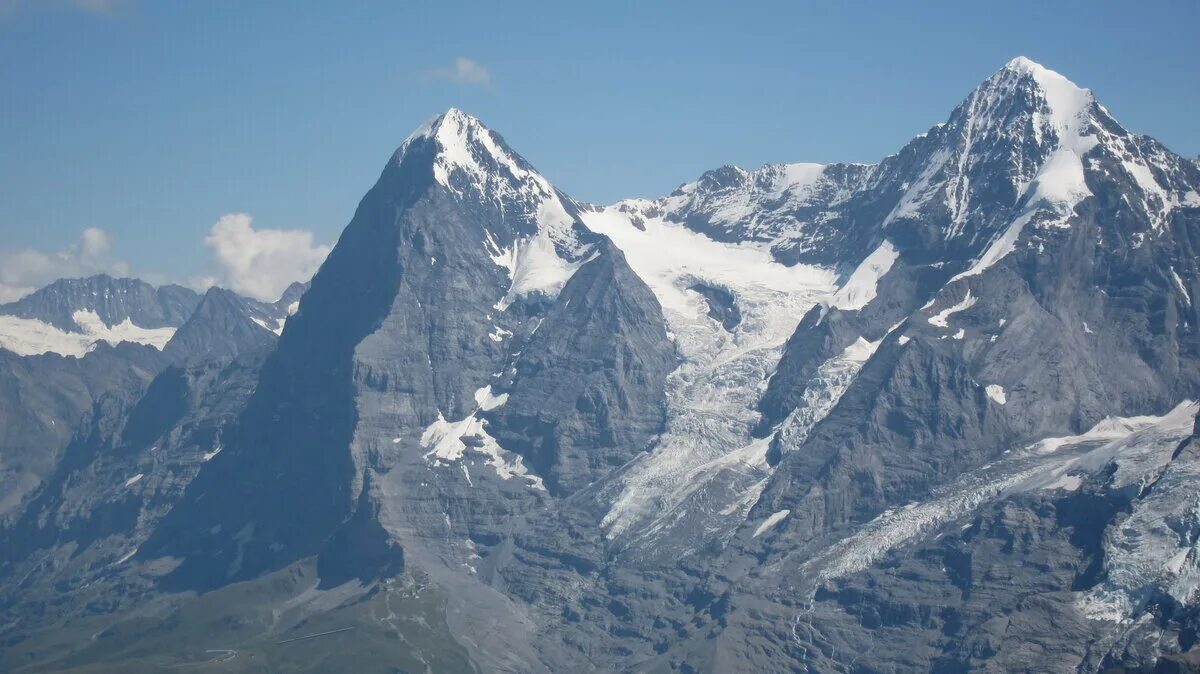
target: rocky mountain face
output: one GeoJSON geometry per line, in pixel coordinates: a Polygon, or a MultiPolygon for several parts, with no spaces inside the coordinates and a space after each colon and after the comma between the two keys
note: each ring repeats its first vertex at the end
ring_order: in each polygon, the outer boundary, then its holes
{"type": "MultiPolygon", "coordinates": [[[[196,304],[192,292],[172,285],[156,290],[139,280],[98,277],[57,282],[17,303],[26,312],[15,330],[35,354],[27,355],[1,348],[0,465],[6,486],[0,502],[0,519],[14,529],[6,564],[26,564],[31,552],[54,553],[54,548],[73,548],[80,543],[71,537],[89,526],[79,521],[105,521],[123,507],[134,520],[137,509],[126,502],[130,495],[100,480],[121,483],[141,473],[147,462],[159,465],[168,454],[158,451],[166,436],[191,430],[179,427],[189,406],[196,406],[200,425],[216,425],[212,409],[238,409],[236,387],[250,391],[254,382],[236,379],[257,372],[257,364],[274,345],[276,335],[272,331],[286,319],[288,308],[306,285],[298,283],[275,304],[260,303],[214,287],[196,304]],[[125,328],[100,335],[60,331],[51,322],[58,315],[100,315],[125,328]],[[172,303],[146,304],[141,299],[193,297],[191,314],[182,319],[172,313],[172,303]],[[132,440],[111,437],[127,425],[148,426],[132,440]],[[145,344],[142,337],[161,331],[161,337],[145,344]],[[63,334],[76,335],[80,341],[63,340],[63,334]],[[169,321],[165,327],[150,327],[160,320],[169,321]],[[45,326],[46,330],[29,329],[30,324],[45,326]],[[233,364],[245,354],[248,363],[233,364]],[[96,472],[105,464],[103,478],[96,472]]],[[[114,535],[134,536],[137,530],[124,518],[117,524],[100,524],[114,535]]],[[[213,451],[213,433],[203,436],[201,454],[213,451]]],[[[178,493],[163,500],[159,507],[172,506],[178,493]]]]}
{"type": "Polygon", "coordinates": [[[213,288],[184,315],[160,322],[100,303],[9,316],[80,334],[88,327],[55,321],[87,308],[105,324],[172,330],[161,344],[127,328],[87,351],[53,333],[72,355],[37,354],[29,324],[13,322],[0,373],[0,466],[17,486],[0,492],[0,669],[212,667],[250,657],[291,670],[393,671],[401,662],[482,671],[1151,671],[1196,661],[1200,575],[1198,476],[1200,169],[1150,139],[1125,130],[1085,88],[1020,57],[983,82],[945,120],[879,163],[719,168],[663,198],[596,206],[572,201],[475,118],[453,109],[418,128],[393,155],[312,283],[265,305],[213,288]],[[344,646],[299,659],[280,644],[327,630],[344,646]],[[9,450],[43,438],[61,451],[9,450]]]}
{"type": "Polygon", "coordinates": [[[102,274],[82,279],[63,279],[14,302],[0,305],[0,314],[43,321],[64,331],[79,332],[84,328],[75,317],[76,312],[91,312],[106,326],[116,326],[127,320],[136,325],[145,328],[178,327],[191,315],[200,300],[194,291],[178,285],[166,285],[157,288],[138,279],[117,278],[102,274]]]}
{"type": "Polygon", "coordinates": [[[240,296],[226,289],[215,287],[209,289],[186,322],[181,325],[162,350],[174,362],[190,364],[231,360],[244,352],[254,351],[273,345],[290,315],[298,309],[299,298],[308,284],[295,283],[291,285],[276,303],[267,303],[240,296]]]}

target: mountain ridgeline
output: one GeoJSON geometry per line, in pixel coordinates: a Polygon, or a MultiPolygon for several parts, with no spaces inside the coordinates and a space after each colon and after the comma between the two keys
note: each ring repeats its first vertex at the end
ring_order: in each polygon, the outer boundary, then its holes
{"type": "Polygon", "coordinates": [[[1200,396],[1200,166],[1121,126],[1086,88],[1021,57],[982,82],[946,119],[878,163],[717,168],[664,197],[596,206],[567,197],[480,121],[454,108],[419,127],[390,158],[316,275],[274,302],[105,277],[60,281],[0,309],[0,666],[4,671],[156,671],[261,666],[286,671],[1127,671],[1183,671],[1200,659],[1200,595],[1198,407],[1200,396]]]}

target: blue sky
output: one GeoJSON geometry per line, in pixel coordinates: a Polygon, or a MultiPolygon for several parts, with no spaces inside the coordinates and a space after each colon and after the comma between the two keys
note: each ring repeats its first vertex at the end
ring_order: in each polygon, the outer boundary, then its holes
{"type": "Polygon", "coordinates": [[[41,282],[12,263],[14,251],[82,256],[81,232],[90,227],[106,233],[98,263],[159,279],[220,278],[225,261],[204,241],[223,214],[247,213],[254,227],[312,232],[311,246],[333,242],[396,145],[424,119],[453,105],[480,117],[562,189],[581,199],[606,203],[625,196],[660,196],[712,166],[790,161],[876,161],[941,119],[979,82],[1016,55],[1025,55],[1089,88],[1126,127],[1157,137],[1181,155],[1200,154],[1200,2],[877,2],[609,3],[315,2],[232,0],[0,0],[0,252],[0,285],[41,282]]]}

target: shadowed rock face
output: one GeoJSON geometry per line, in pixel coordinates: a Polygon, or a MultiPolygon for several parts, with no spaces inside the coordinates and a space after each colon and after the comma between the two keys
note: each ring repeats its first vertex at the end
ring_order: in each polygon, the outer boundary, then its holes
{"type": "Polygon", "coordinates": [[[354,348],[386,315],[400,283],[398,216],[404,214],[433,179],[426,160],[424,170],[415,161],[389,163],[376,186],[364,197],[353,219],[317,275],[274,353],[266,361],[255,391],[220,457],[189,488],[184,500],[144,548],[149,555],[170,551],[186,558],[174,577],[179,584],[212,588],[238,578],[246,578],[318,551],[337,526],[350,516],[356,496],[350,492],[354,468],[348,450],[356,419],[352,380],[354,348]]]}
{"type": "Polygon", "coordinates": [[[727,331],[732,331],[741,321],[741,314],[736,302],[736,298],[729,290],[722,288],[701,283],[691,285],[689,289],[700,293],[705,299],[709,307],[708,315],[715,320],[719,321],[727,331]]]}
{"type": "Polygon", "coordinates": [[[214,362],[231,360],[243,352],[264,348],[274,343],[276,338],[269,326],[277,320],[257,307],[254,302],[222,288],[212,288],[207,292],[190,318],[176,332],[164,348],[164,354],[176,362],[187,363],[214,362]]]}
{"type": "MultiPolygon", "coordinates": [[[[28,623],[67,624],[103,609],[122,619],[163,601],[204,604],[174,590],[226,591],[317,571],[302,600],[314,625],[361,600],[328,608],[360,590],[378,628],[395,633],[394,591],[434,587],[439,620],[480,671],[1078,671],[1184,666],[1198,642],[1196,489],[1200,476],[1195,398],[1200,397],[1199,313],[1200,170],[1148,139],[1125,131],[1086,91],[1022,58],[985,80],[946,120],[877,165],[723,167],[659,200],[631,200],[607,209],[575,205],[480,122],[454,109],[418,129],[393,156],[308,289],[296,286],[270,305],[214,289],[199,300],[162,353],[147,347],[102,347],[80,359],[0,355],[0,473],[20,483],[0,496],[0,640],[23,649],[28,623]],[[688,255],[655,260],[638,241],[670,242],[688,255]],[[704,274],[734,258],[754,267],[704,274]]],[[[54,292],[32,299],[48,322],[54,292]]],[[[105,637],[125,656],[129,631],[105,637]]]]}
{"type": "MultiPolygon", "coordinates": [[[[151,347],[137,346],[117,363],[110,362],[103,370],[108,390],[91,392],[96,402],[87,405],[85,419],[67,444],[60,459],[31,493],[22,515],[0,532],[0,571],[6,579],[25,577],[28,583],[0,583],[0,603],[8,612],[17,607],[51,616],[64,608],[46,598],[57,592],[82,592],[99,580],[97,574],[118,571],[161,520],[179,501],[186,486],[208,461],[221,453],[224,431],[246,405],[265,352],[248,353],[233,362],[204,364],[186,369],[171,366],[151,347]],[[130,356],[143,351],[159,357],[153,363],[162,368],[146,386],[120,378],[135,362],[130,356]],[[48,559],[54,559],[53,569],[44,569],[48,559]]],[[[140,601],[147,589],[135,578],[125,578],[120,589],[103,594],[108,610],[140,601]]],[[[90,370],[105,362],[95,359],[108,351],[97,350],[80,359],[59,359],[90,370]]],[[[71,372],[59,369],[50,384],[71,372]]],[[[123,345],[108,356],[115,356],[133,345],[123,345]]]]}
{"type": "Polygon", "coordinates": [[[104,344],[80,359],[50,354],[23,358],[0,348],[0,480],[5,486],[0,492],[0,521],[9,521],[27,507],[26,501],[55,470],[69,444],[89,424],[98,400],[110,395],[125,399],[136,397],[165,363],[161,353],[151,347],[126,343],[115,347],[104,344]]]}
{"type": "Polygon", "coordinates": [[[488,415],[490,432],[505,448],[523,455],[532,469],[543,478],[552,495],[570,494],[604,476],[648,448],[655,435],[661,432],[665,418],[665,377],[676,365],[674,350],[667,336],[658,302],[648,288],[631,272],[620,251],[604,242],[595,259],[582,266],[564,288],[516,362],[507,403],[488,415]]]}

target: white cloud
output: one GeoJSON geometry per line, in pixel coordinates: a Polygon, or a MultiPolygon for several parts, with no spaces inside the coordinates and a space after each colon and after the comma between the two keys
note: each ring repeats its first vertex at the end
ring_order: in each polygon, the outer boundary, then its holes
{"type": "Polygon", "coordinates": [[[231,213],[223,216],[214,224],[204,242],[212,252],[215,274],[191,280],[193,285],[202,288],[217,284],[227,287],[237,292],[266,301],[275,301],[291,282],[309,280],[331,250],[329,245],[315,245],[312,232],[302,230],[254,229],[251,215],[240,213],[231,213]]]}
{"type": "Polygon", "coordinates": [[[458,56],[451,65],[435,68],[426,72],[427,76],[434,79],[441,79],[461,84],[492,89],[492,76],[489,68],[476,60],[463,56],[458,56]]]}
{"type": "Polygon", "coordinates": [[[14,301],[59,278],[83,277],[103,273],[119,276],[128,276],[130,267],[124,262],[113,258],[111,254],[112,240],[108,233],[98,228],[88,228],[82,232],[78,242],[56,252],[45,252],[33,249],[0,250],[0,303],[14,301]]]}

